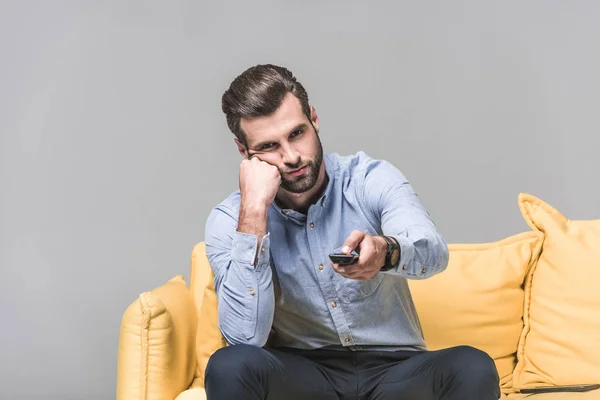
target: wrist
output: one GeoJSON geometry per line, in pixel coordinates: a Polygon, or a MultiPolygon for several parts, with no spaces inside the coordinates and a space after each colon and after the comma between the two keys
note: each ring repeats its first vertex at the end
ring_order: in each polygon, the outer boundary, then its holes
{"type": "Polygon", "coordinates": [[[384,252],[385,256],[380,271],[384,272],[390,270],[394,268],[398,265],[400,257],[400,246],[397,240],[392,236],[380,235],[381,238],[386,244],[384,252]]]}
{"type": "Polygon", "coordinates": [[[261,237],[265,235],[267,231],[267,223],[268,209],[267,207],[254,204],[241,203],[239,213],[238,224],[237,231],[250,234],[253,234],[261,237]]]}
{"type": "Polygon", "coordinates": [[[388,245],[385,239],[381,236],[375,236],[376,241],[377,245],[378,251],[379,256],[377,261],[380,268],[384,266],[386,262],[387,254],[387,245],[388,245]]]}
{"type": "Polygon", "coordinates": [[[244,211],[245,214],[255,216],[259,216],[266,215],[268,211],[269,206],[266,202],[242,199],[240,206],[240,211],[244,211]]]}

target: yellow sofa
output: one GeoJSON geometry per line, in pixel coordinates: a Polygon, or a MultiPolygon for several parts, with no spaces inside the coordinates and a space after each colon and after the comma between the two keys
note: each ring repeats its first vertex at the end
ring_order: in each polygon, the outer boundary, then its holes
{"type": "MultiPolygon", "coordinates": [[[[429,279],[409,281],[428,347],[432,350],[466,343],[485,351],[494,359],[499,372],[503,399],[600,400],[600,390],[578,393],[523,394],[518,391],[528,387],[600,383],[600,220],[573,221],[568,219],[541,199],[523,193],[518,196],[519,209],[532,231],[519,233],[496,242],[472,244],[450,244],[450,261],[446,271],[429,279]]],[[[204,372],[209,356],[219,348],[226,345],[218,329],[213,277],[201,241],[192,250],[190,283],[189,288],[181,276],[176,276],[158,288],[141,294],[126,310],[122,319],[118,353],[117,400],[197,400],[204,399],[204,372]]]]}

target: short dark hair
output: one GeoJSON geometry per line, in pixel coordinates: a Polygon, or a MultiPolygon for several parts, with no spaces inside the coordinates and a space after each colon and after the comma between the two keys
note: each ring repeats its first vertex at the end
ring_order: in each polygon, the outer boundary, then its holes
{"type": "Polygon", "coordinates": [[[241,118],[268,116],[277,110],[286,94],[291,93],[299,100],[304,114],[310,119],[310,107],[307,93],[301,83],[297,81],[291,71],[285,68],[271,64],[264,64],[251,67],[235,78],[222,96],[222,110],[225,114],[228,126],[232,133],[243,143],[247,143],[240,125],[241,118]]]}

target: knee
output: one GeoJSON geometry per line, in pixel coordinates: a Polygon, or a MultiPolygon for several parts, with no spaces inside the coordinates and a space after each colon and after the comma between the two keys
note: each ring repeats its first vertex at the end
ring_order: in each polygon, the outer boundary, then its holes
{"type": "Polygon", "coordinates": [[[455,370],[454,372],[460,376],[460,380],[475,384],[482,384],[495,386],[499,385],[499,379],[496,366],[492,358],[485,352],[470,346],[459,346],[454,349],[453,357],[455,370]]]}
{"type": "Polygon", "coordinates": [[[231,382],[232,378],[246,378],[250,375],[259,375],[268,369],[268,362],[266,350],[252,345],[239,344],[224,347],[219,349],[209,358],[205,372],[205,382],[225,380],[231,382]]]}

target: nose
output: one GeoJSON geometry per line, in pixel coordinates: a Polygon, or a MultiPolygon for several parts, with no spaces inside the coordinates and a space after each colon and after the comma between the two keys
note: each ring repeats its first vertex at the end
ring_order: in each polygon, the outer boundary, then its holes
{"type": "Polygon", "coordinates": [[[282,154],[281,153],[283,163],[289,165],[296,165],[300,163],[301,159],[300,155],[290,144],[286,144],[281,146],[282,154]]]}

